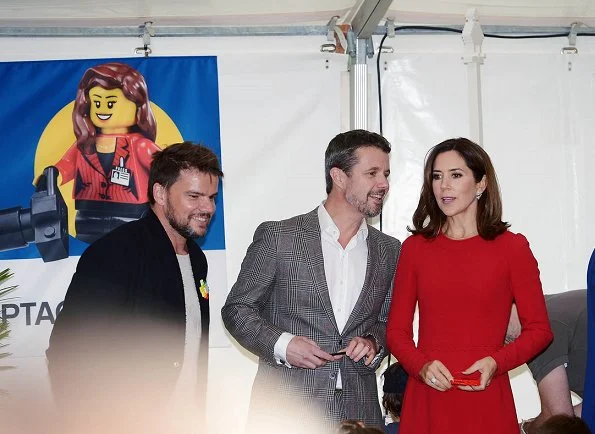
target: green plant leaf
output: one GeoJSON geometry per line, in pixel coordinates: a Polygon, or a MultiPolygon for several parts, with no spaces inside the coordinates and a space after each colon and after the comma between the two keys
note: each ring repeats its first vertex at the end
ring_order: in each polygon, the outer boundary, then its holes
{"type": "MultiPolygon", "coordinates": [[[[10,271],[11,270],[7,268],[1,271],[0,272],[0,285],[1,285],[11,278],[13,277],[13,273],[10,271]]],[[[4,287],[5,288],[0,288],[0,301],[7,301],[4,297],[8,294],[13,291],[17,288],[17,284],[12,286],[4,287]]]]}
{"type": "MultiPolygon", "coordinates": [[[[8,338],[10,334],[9,323],[4,320],[0,320],[0,349],[7,347],[8,343],[1,343],[8,338]]],[[[14,298],[7,298],[6,296],[17,288],[17,285],[13,285],[0,288],[0,302],[12,300],[14,298]]],[[[8,280],[13,277],[13,273],[7,268],[0,271],[0,286],[4,284],[8,280]]],[[[0,367],[0,371],[4,371],[14,369],[16,366],[8,366],[2,365],[0,367]]],[[[0,353],[0,359],[4,359],[11,355],[11,353],[5,351],[0,353]]],[[[0,396],[4,396],[8,393],[4,390],[0,389],[0,396]]]]}
{"type": "Polygon", "coordinates": [[[3,282],[9,279],[13,276],[13,274],[10,270],[10,269],[7,268],[1,271],[0,272],[0,284],[5,283],[3,282]]]}

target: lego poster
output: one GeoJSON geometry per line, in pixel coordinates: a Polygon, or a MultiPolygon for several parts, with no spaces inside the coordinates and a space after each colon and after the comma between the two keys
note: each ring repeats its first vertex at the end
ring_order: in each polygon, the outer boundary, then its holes
{"type": "MultiPolygon", "coordinates": [[[[4,106],[0,113],[0,151],[4,164],[0,212],[0,271],[9,267],[14,276],[7,284],[18,285],[17,289],[0,301],[2,319],[9,322],[11,331],[7,352],[18,357],[43,356],[51,329],[79,257],[89,244],[117,226],[138,218],[148,209],[148,171],[152,154],[171,144],[186,141],[204,144],[221,157],[217,65],[217,57],[156,57],[142,58],[17,62],[0,62],[0,77],[4,106]]],[[[225,292],[225,255],[223,191],[220,185],[215,213],[206,236],[198,241],[210,260],[209,286],[225,292]]]]}

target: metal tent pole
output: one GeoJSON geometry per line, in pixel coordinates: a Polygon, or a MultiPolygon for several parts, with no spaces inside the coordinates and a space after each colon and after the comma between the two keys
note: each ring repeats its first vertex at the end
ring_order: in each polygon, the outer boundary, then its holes
{"type": "Polygon", "coordinates": [[[469,116],[470,138],[475,141],[481,146],[483,146],[483,123],[481,81],[481,67],[485,57],[482,53],[482,44],[484,37],[475,9],[470,9],[466,15],[466,22],[462,34],[464,46],[464,51],[463,62],[467,65],[468,87],[469,116]]]}
{"type": "Polygon", "coordinates": [[[350,107],[350,129],[367,129],[368,123],[368,68],[367,59],[374,56],[372,37],[379,23],[383,19],[393,0],[362,0],[358,6],[351,22],[351,29],[347,35],[349,59],[350,107]]]}

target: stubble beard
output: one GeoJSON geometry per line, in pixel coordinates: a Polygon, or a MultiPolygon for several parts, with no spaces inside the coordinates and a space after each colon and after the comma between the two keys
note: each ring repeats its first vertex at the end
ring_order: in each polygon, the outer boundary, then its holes
{"type": "Polygon", "coordinates": [[[363,215],[368,218],[376,217],[381,212],[383,207],[384,201],[380,202],[378,206],[374,207],[369,205],[367,200],[371,195],[379,193],[372,191],[366,196],[366,201],[361,201],[354,195],[347,195],[346,198],[347,202],[354,206],[363,215]]]}
{"type": "Polygon", "coordinates": [[[193,217],[198,216],[207,217],[207,223],[206,227],[208,228],[208,225],[212,216],[208,213],[199,213],[191,214],[188,218],[187,222],[182,222],[176,218],[175,214],[172,212],[172,208],[168,202],[168,205],[165,214],[167,220],[170,226],[183,237],[187,239],[200,237],[205,235],[206,229],[201,231],[193,229],[190,223],[190,221],[193,217]]]}

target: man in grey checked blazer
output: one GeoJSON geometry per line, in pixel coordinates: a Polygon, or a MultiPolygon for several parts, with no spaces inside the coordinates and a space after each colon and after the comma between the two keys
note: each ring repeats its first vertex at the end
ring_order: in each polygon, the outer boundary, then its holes
{"type": "MultiPolygon", "coordinates": [[[[329,144],[325,154],[325,171],[328,197],[324,203],[311,212],[282,221],[262,223],[257,229],[242,265],[241,270],[222,310],[223,321],[231,334],[241,345],[259,357],[259,364],[252,395],[251,411],[267,409],[269,416],[278,411],[280,399],[288,397],[297,398],[296,408],[303,406],[305,416],[313,405],[320,409],[328,427],[344,419],[358,419],[370,425],[383,426],[379,404],[375,372],[385,355],[385,331],[392,291],[392,284],[400,248],[399,241],[366,224],[365,218],[379,215],[388,187],[390,144],[380,135],[362,130],[355,130],[337,135],[329,144]]],[[[290,421],[301,424],[303,419],[290,421]]]]}

